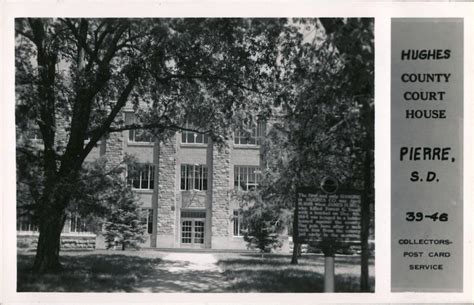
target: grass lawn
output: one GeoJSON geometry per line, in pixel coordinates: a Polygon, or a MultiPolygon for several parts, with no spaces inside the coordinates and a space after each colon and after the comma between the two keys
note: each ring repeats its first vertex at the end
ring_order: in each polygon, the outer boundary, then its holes
{"type": "MultiPolygon", "coordinates": [[[[320,255],[304,255],[298,259],[298,265],[290,265],[291,255],[276,255],[268,254],[262,259],[260,255],[248,254],[216,254],[219,265],[224,272],[223,274],[229,283],[229,292],[324,292],[324,257],[320,255]]],[[[335,280],[336,292],[360,292],[359,288],[360,282],[360,256],[336,256],[335,263],[335,280]]],[[[372,293],[374,290],[374,269],[373,260],[370,260],[369,271],[370,278],[369,282],[372,293]]]]}
{"type": "Polygon", "coordinates": [[[34,253],[30,252],[17,253],[17,292],[24,292],[130,292],[135,291],[135,286],[145,277],[153,273],[155,265],[160,263],[162,253],[154,251],[117,251],[98,250],[94,251],[68,251],[61,252],[60,257],[64,270],[56,274],[38,275],[32,274],[30,270],[34,260],[34,253]]]}
{"type": "MultiPolygon", "coordinates": [[[[324,257],[317,255],[305,255],[300,258],[298,265],[290,265],[290,255],[267,255],[262,259],[259,254],[218,253],[206,254],[216,258],[218,267],[211,270],[192,269],[192,262],[165,258],[168,253],[150,250],[132,251],[117,251],[98,250],[94,251],[72,251],[62,252],[60,257],[64,270],[55,274],[37,275],[30,273],[35,254],[31,252],[19,252],[17,268],[18,272],[17,285],[18,292],[323,292],[324,257]]],[[[360,269],[358,256],[338,256],[336,260],[336,292],[357,292],[359,288],[359,279],[360,269]]],[[[374,270],[372,261],[370,268],[370,280],[372,291],[374,287],[374,270]]]]}

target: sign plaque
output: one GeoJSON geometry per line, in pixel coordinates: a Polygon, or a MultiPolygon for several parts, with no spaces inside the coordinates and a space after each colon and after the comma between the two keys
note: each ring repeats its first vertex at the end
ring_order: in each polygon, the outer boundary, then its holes
{"type": "Polygon", "coordinates": [[[319,242],[325,240],[331,240],[335,242],[354,242],[360,240],[361,204],[361,195],[353,192],[339,192],[336,194],[330,194],[318,189],[306,189],[300,191],[298,197],[298,232],[299,242],[304,243],[319,242]]]}

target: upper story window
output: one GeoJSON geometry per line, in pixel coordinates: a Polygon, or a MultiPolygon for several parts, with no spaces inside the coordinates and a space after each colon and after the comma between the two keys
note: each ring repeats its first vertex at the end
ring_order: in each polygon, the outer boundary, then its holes
{"type": "Polygon", "coordinates": [[[245,132],[239,131],[234,132],[234,144],[239,145],[260,145],[264,136],[265,130],[265,125],[263,122],[259,122],[257,125],[252,127],[250,133],[250,134],[245,132]]]}
{"type": "Polygon", "coordinates": [[[152,190],[154,187],[154,165],[140,164],[138,169],[128,173],[127,181],[130,186],[135,189],[152,190]]]}
{"type": "Polygon", "coordinates": [[[248,191],[256,189],[261,178],[261,172],[260,167],[256,166],[234,166],[234,188],[238,190],[248,191]]]}
{"type": "MultiPolygon", "coordinates": [[[[140,129],[136,129],[134,130],[129,130],[128,132],[129,134],[128,141],[134,143],[149,143],[153,142],[153,135],[147,130],[140,129]]],[[[128,113],[125,113],[125,124],[130,125],[128,124],[132,124],[136,122],[135,118],[135,114],[130,112],[126,112],[128,113]]]]}
{"type": "Polygon", "coordinates": [[[181,183],[180,190],[207,190],[208,177],[207,172],[207,166],[203,165],[183,164],[181,166],[181,183]]]}
{"type": "Polygon", "coordinates": [[[153,136],[146,131],[147,130],[129,130],[129,142],[148,143],[154,142],[153,141],[153,136]]]}
{"type": "MultiPolygon", "coordinates": [[[[181,132],[181,143],[192,144],[207,144],[208,142],[208,135],[203,134],[186,130],[181,132]]],[[[194,126],[188,123],[186,123],[185,128],[189,129],[193,129],[195,127],[194,126]]]]}

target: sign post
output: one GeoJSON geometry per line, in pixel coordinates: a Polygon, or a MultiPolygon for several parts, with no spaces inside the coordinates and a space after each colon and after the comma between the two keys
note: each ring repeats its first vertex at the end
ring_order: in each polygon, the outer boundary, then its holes
{"type": "Polygon", "coordinates": [[[334,256],[325,256],[325,270],[324,279],[325,277],[324,286],[324,292],[335,292],[335,260],[334,256]]]}
{"type": "Polygon", "coordinates": [[[299,243],[318,243],[325,256],[325,285],[324,292],[335,292],[335,254],[337,246],[343,243],[359,242],[361,226],[360,227],[361,211],[361,195],[356,191],[338,191],[337,184],[335,185],[333,180],[328,183],[322,182],[320,188],[299,188],[298,193],[297,216],[298,222],[298,239],[299,243]]]}
{"type": "MultiPolygon", "coordinates": [[[[324,286],[324,292],[335,292],[335,258],[334,243],[331,239],[326,239],[321,242],[325,259],[324,266],[324,279],[325,277],[324,286]]],[[[321,181],[320,187],[323,192],[327,194],[334,194],[338,190],[339,184],[337,180],[330,177],[324,177],[321,181]]]]}
{"type": "Polygon", "coordinates": [[[328,238],[324,238],[320,243],[320,246],[324,254],[324,292],[335,292],[335,249],[336,247],[334,241],[328,238]]]}

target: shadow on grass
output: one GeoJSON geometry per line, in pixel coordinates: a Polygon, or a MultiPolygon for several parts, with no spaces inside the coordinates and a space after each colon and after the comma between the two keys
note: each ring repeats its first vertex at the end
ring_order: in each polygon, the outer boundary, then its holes
{"type": "MultiPolygon", "coordinates": [[[[222,270],[225,277],[231,284],[227,288],[229,292],[324,292],[324,256],[306,256],[299,258],[299,265],[290,265],[289,262],[290,257],[286,255],[265,255],[264,259],[257,255],[245,254],[237,258],[233,257],[220,259],[218,263],[222,270]]],[[[336,292],[360,292],[360,279],[359,281],[360,259],[357,257],[336,257],[336,274],[335,278],[336,292]]],[[[374,288],[374,278],[371,276],[369,282],[372,292],[374,288]]]]}
{"type": "MultiPolygon", "coordinates": [[[[217,254],[218,266],[212,265],[200,269],[200,265],[191,264],[187,261],[177,261],[159,258],[162,254],[153,251],[135,252],[93,251],[95,252],[69,252],[61,253],[61,261],[65,270],[55,274],[37,275],[30,273],[34,258],[34,253],[18,253],[18,292],[323,292],[324,258],[319,256],[303,256],[297,265],[289,265],[289,255],[265,255],[265,259],[253,254],[217,254]]],[[[359,292],[359,261],[357,257],[336,257],[336,292],[359,292]]],[[[374,288],[374,280],[371,276],[371,287],[374,288]]]]}
{"type": "Polygon", "coordinates": [[[145,276],[153,272],[154,265],[159,264],[161,260],[160,258],[150,258],[120,254],[84,254],[80,255],[62,254],[60,259],[64,269],[57,273],[41,275],[33,274],[31,270],[34,258],[34,254],[18,254],[18,263],[17,292],[30,292],[34,291],[47,292],[106,292],[133,291],[136,284],[145,276]]]}
{"type": "Polygon", "coordinates": [[[61,254],[61,262],[64,268],[61,272],[43,275],[32,274],[31,269],[35,255],[24,253],[18,254],[18,265],[17,292],[23,292],[221,292],[225,290],[226,284],[223,280],[222,274],[217,270],[195,270],[185,261],[176,261],[164,260],[160,258],[147,256],[140,252],[129,252],[125,254],[103,251],[98,253],[88,253],[70,252],[61,254]]]}

